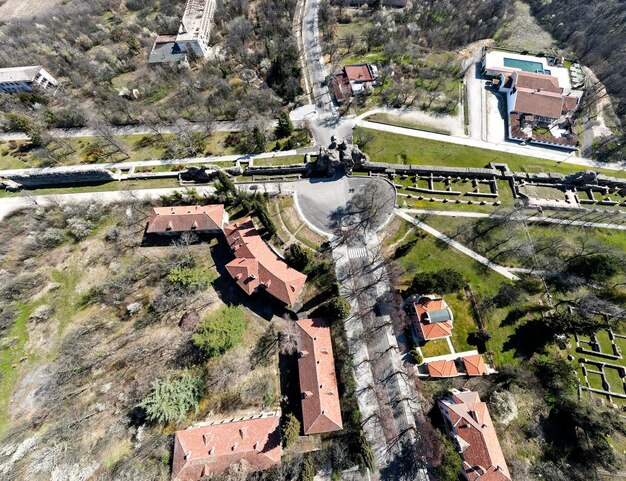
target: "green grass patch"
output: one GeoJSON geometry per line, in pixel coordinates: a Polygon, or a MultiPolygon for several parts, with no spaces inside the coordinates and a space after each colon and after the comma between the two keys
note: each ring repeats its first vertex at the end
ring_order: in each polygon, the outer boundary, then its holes
{"type": "Polygon", "coordinates": [[[589,383],[589,387],[594,388],[592,389],[604,390],[603,384],[602,383],[602,379],[601,375],[596,373],[590,372],[587,373],[587,378],[589,383]]]}
{"type": "Polygon", "coordinates": [[[304,164],[304,155],[293,155],[291,156],[281,156],[266,158],[259,158],[253,160],[253,166],[277,166],[297,164],[304,164]]]}
{"type": "Polygon", "coordinates": [[[12,395],[14,386],[22,374],[23,370],[21,364],[21,360],[26,356],[25,345],[28,339],[28,335],[27,326],[29,318],[32,312],[40,303],[30,303],[28,304],[18,304],[18,310],[17,317],[15,322],[8,333],[3,337],[3,343],[7,343],[0,351],[0,433],[5,432],[8,427],[8,405],[12,395]]]}
{"type": "Polygon", "coordinates": [[[446,339],[434,339],[436,340],[427,341],[421,348],[424,358],[433,357],[443,355],[450,354],[449,346],[446,339]]]}
{"type": "MultiPolygon", "coordinates": [[[[359,139],[365,135],[372,136],[372,140],[366,144],[363,149],[370,157],[372,161],[408,165],[414,164],[419,165],[447,166],[456,167],[485,167],[491,162],[508,164],[509,168],[515,171],[528,172],[549,172],[567,174],[584,171],[585,167],[503,152],[459,145],[440,141],[412,137],[358,127],[354,129],[355,143],[359,144],[359,139]]],[[[596,169],[606,175],[616,177],[626,177],[626,172],[596,169]]]]}

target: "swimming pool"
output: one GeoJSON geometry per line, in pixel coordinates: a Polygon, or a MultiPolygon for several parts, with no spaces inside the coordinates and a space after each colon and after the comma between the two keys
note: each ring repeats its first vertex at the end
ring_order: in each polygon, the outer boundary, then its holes
{"type": "Polygon", "coordinates": [[[502,60],[504,61],[504,66],[507,67],[522,70],[527,72],[540,73],[544,73],[543,64],[539,62],[507,58],[506,57],[502,60]]]}

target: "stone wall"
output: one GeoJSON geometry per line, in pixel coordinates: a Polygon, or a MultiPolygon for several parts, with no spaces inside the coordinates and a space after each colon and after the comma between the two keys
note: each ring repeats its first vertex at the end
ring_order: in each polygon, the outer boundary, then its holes
{"type": "Polygon", "coordinates": [[[115,180],[113,174],[109,171],[101,168],[91,167],[86,167],[79,169],[69,169],[57,168],[48,170],[43,169],[32,172],[26,171],[24,173],[7,176],[6,178],[15,182],[25,187],[37,187],[53,185],[66,184],[101,183],[115,180]]]}

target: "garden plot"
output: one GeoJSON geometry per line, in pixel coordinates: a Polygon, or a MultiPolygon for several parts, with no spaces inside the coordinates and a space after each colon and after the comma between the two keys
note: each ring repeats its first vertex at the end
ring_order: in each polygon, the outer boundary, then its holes
{"type": "Polygon", "coordinates": [[[592,396],[600,397],[613,404],[626,405],[626,360],[623,354],[624,341],[626,341],[626,337],[620,334],[616,334],[611,330],[603,330],[591,336],[574,336],[574,351],[569,358],[576,361],[582,390],[587,392],[592,396]]]}

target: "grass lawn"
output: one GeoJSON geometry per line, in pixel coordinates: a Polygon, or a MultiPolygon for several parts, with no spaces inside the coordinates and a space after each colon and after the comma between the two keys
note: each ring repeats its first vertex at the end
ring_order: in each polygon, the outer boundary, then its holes
{"type": "Polygon", "coordinates": [[[600,374],[592,373],[588,372],[587,377],[589,382],[589,386],[594,389],[603,390],[602,378],[600,374]]]}
{"type": "Polygon", "coordinates": [[[478,330],[475,320],[471,304],[464,296],[460,299],[455,294],[451,294],[444,297],[452,311],[454,316],[452,336],[452,342],[456,351],[459,352],[475,349],[475,347],[468,344],[467,340],[470,333],[478,330]]]}
{"type": "Polygon", "coordinates": [[[279,237],[286,243],[293,237],[304,246],[314,250],[319,250],[321,244],[327,240],[310,229],[299,217],[294,206],[294,200],[292,196],[284,196],[279,198],[272,198],[270,201],[270,213],[274,218],[275,224],[278,230],[279,237]]]}
{"type": "Polygon", "coordinates": [[[426,342],[421,348],[424,358],[450,354],[450,350],[446,339],[437,339],[426,342]]]}
{"type": "MultiPolygon", "coordinates": [[[[416,229],[407,234],[410,225],[398,226],[395,220],[389,227],[391,234],[384,242],[387,247],[399,242],[389,255],[401,255],[395,259],[402,270],[401,289],[406,287],[414,275],[420,271],[434,271],[448,267],[459,271],[470,285],[474,295],[481,299],[487,299],[494,296],[500,287],[507,279],[465,255],[440,242],[436,239],[416,229]]],[[[509,310],[504,309],[495,309],[482,316],[487,330],[492,336],[487,345],[488,350],[493,353],[496,365],[520,363],[520,359],[515,357],[515,351],[512,347],[505,351],[504,347],[515,326],[501,325],[509,310]]],[[[455,316],[453,335],[453,344],[457,350],[467,350],[476,348],[467,344],[467,335],[476,329],[470,301],[466,299],[459,299],[454,295],[448,295],[445,300],[450,304],[455,316]]]]}
{"type": "Polygon", "coordinates": [[[304,164],[304,155],[295,155],[291,156],[287,156],[266,158],[253,159],[253,166],[277,166],[297,164],[304,164]]]}
{"type": "Polygon", "coordinates": [[[620,394],[626,394],[623,385],[621,377],[620,377],[617,368],[605,367],[603,369],[605,376],[611,387],[611,391],[620,394]]]}
{"type": "Polygon", "coordinates": [[[5,335],[3,341],[3,346],[0,351],[0,433],[4,432],[8,426],[7,411],[8,404],[11,398],[14,385],[21,376],[23,368],[21,360],[25,358],[28,361],[25,350],[25,345],[28,339],[28,320],[32,312],[40,303],[31,303],[27,304],[19,304],[18,308],[16,321],[11,328],[10,332],[5,335]]]}
{"type": "Polygon", "coordinates": [[[610,340],[608,331],[602,330],[596,334],[596,338],[599,343],[602,352],[608,354],[614,354],[611,341],[610,340]]]}
{"type": "MultiPolygon", "coordinates": [[[[372,161],[407,165],[414,164],[440,166],[465,167],[486,167],[490,162],[507,163],[512,170],[527,172],[548,172],[568,174],[586,170],[583,166],[564,164],[548,160],[473,147],[469,147],[445,142],[411,137],[358,127],[354,129],[355,143],[359,144],[359,138],[365,134],[373,136],[372,140],[363,147],[364,152],[368,154],[372,161]]],[[[596,169],[604,174],[616,177],[626,177],[626,172],[621,172],[602,169],[596,169]]]]}

